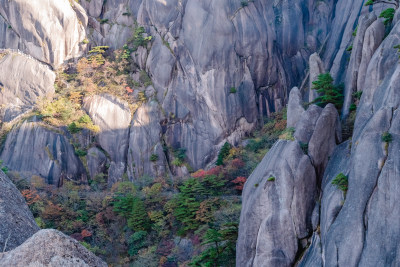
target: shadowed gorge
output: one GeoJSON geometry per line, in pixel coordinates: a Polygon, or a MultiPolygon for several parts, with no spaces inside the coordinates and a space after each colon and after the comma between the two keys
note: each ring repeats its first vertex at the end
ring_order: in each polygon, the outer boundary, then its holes
{"type": "Polygon", "coordinates": [[[323,266],[399,266],[400,212],[397,203],[399,192],[399,99],[400,14],[398,1],[364,0],[201,0],[33,0],[0,0],[0,216],[6,223],[0,227],[0,265],[87,266],[323,266]]]}

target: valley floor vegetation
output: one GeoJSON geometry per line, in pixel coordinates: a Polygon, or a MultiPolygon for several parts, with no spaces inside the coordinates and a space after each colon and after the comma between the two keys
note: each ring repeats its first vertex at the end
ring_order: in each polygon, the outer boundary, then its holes
{"type": "Polygon", "coordinates": [[[286,124],[284,111],[275,114],[262,128],[256,131],[238,147],[224,146],[218,158],[218,166],[208,170],[198,170],[185,179],[178,180],[156,179],[145,177],[132,182],[126,180],[115,184],[107,189],[107,178],[105,174],[100,174],[86,183],[66,182],[59,188],[46,184],[41,176],[33,176],[29,182],[19,177],[18,173],[7,172],[25,197],[38,225],[42,228],[55,228],[76,239],[91,251],[106,261],[111,266],[231,266],[235,265],[235,251],[241,205],[241,192],[246,180],[268,150],[285,130],[286,124]]]}

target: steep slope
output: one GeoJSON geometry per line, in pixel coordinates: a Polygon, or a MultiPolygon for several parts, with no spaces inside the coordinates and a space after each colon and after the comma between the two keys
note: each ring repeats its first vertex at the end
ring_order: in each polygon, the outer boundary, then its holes
{"type": "Polygon", "coordinates": [[[33,121],[25,121],[19,126],[14,127],[8,135],[4,144],[4,148],[0,156],[5,166],[13,170],[18,171],[21,176],[29,181],[33,175],[44,177],[46,182],[57,186],[63,184],[63,179],[72,180],[77,180],[86,181],[86,176],[85,169],[82,163],[75,153],[74,147],[70,144],[69,140],[54,128],[48,128],[44,125],[36,121],[34,116],[33,121]]]}
{"type": "Polygon", "coordinates": [[[0,256],[0,266],[97,266],[107,266],[103,261],[90,252],[78,242],[56,230],[42,230],[37,226],[31,213],[23,197],[14,185],[4,173],[0,170],[0,218],[2,222],[0,229],[0,245],[1,249],[0,256]]]}
{"type": "MultiPolygon", "coordinates": [[[[38,59],[55,67],[67,59],[79,55],[88,41],[90,46],[105,45],[115,49],[127,44],[136,49],[130,50],[132,59],[142,73],[147,71],[152,83],[145,91],[149,100],[159,102],[148,122],[152,127],[161,129],[160,135],[151,137],[151,145],[161,144],[174,150],[185,150],[185,161],[194,169],[202,168],[213,161],[224,142],[238,144],[241,138],[253,130],[264,117],[283,108],[287,101],[289,88],[300,83],[305,76],[309,56],[324,46],[331,25],[332,11],[335,7],[332,2],[297,0],[290,4],[286,1],[273,3],[267,0],[246,2],[218,1],[150,1],[82,1],[81,6],[74,1],[64,1],[58,5],[49,5],[45,12],[52,12],[58,16],[50,19],[45,15],[39,17],[34,8],[19,1],[5,2],[1,9],[2,19],[12,27],[3,26],[4,47],[20,49],[38,59]],[[143,24],[146,38],[151,36],[151,43],[135,45],[138,26],[143,24]],[[48,21],[56,22],[57,28],[37,27],[34,33],[31,25],[43,25],[48,21]],[[27,13],[23,22],[18,25],[15,10],[27,13]],[[58,23],[60,16],[66,18],[58,23]]],[[[130,149],[131,155],[124,149],[120,149],[117,155],[111,155],[111,184],[127,171],[130,178],[146,175],[168,176],[168,155],[162,155],[158,148],[159,159],[166,158],[155,165],[149,159],[150,152],[143,153],[143,149],[130,149]],[[127,165],[132,158],[138,171],[127,165]]],[[[131,140],[130,147],[138,146],[137,140],[144,140],[139,136],[131,140]]],[[[142,123],[140,118],[133,116],[132,126],[142,123]]],[[[131,76],[136,77],[140,71],[134,71],[131,76]]],[[[145,130],[134,134],[144,135],[145,130]]],[[[31,4],[38,6],[40,1],[31,4]]],[[[106,130],[114,135],[113,130],[106,130]]]]}
{"type": "Polygon", "coordinates": [[[0,48],[5,48],[18,49],[32,56],[37,59],[54,67],[58,67],[66,60],[80,55],[85,46],[82,42],[86,37],[87,16],[81,6],[74,1],[63,0],[55,2],[54,1],[38,0],[32,1],[16,0],[14,1],[0,0],[0,48]]]}
{"type": "MultiPolygon", "coordinates": [[[[386,27],[386,31],[391,31],[384,37],[385,28],[381,19],[370,8],[371,13],[367,13],[366,7],[359,13],[357,33],[355,37],[349,62],[341,61],[345,58],[339,50],[334,59],[329,54],[329,47],[325,53],[324,61],[327,67],[333,62],[331,73],[336,74],[336,79],[345,81],[345,104],[342,116],[346,117],[355,91],[362,91],[362,97],[358,104],[352,139],[336,147],[327,162],[326,168],[320,168],[317,180],[320,187],[319,203],[307,219],[315,222],[314,231],[308,233],[307,239],[299,243],[308,249],[302,255],[301,246],[297,252],[298,266],[395,266],[399,264],[398,220],[400,216],[398,208],[394,204],[398,198],[398,184],[399,172],[396,152],[399,144],[398,134],[399,120],[398,110],[399,102],[398,93],[399,65],[398,56],[394,47],[400,43],[399,34],[400,24],[397,19],[386,27]],[[337,179],[343,179],[344,187],[335,186],[337,179]]],[[[278,244],[294,238],[290,231],[281,232],[273,238],[268,238],[262,233],[276,233],[276,227],[271,218],[278,218],[255,211],[253,216],[261,216],[267,222],[259,233],[251,238],[238,239],[237,266],[260,266],[259,259],[263,256],[265,260],[294,259],[289,256],[293,254],[281,249],[278,244]],[[253,247],[250,255],[240,248],[253,247]],[[265,242],[270,246],[265,249],[265,242]]],[[[239,236],[246,235],[246,227],[249,214],[246,209],[253,198],[260,200],[266,197],[269,193],[249,193],[247,189],[243,195],[244,208],[242,212],[239,236]]],[[[297,105],[299,97],[293,92],[293,101],[289,100],[289,111],[298,112],[302,110],[297,105]]],[[[291,186],[285,186],[273,199],[287,199],[285,192],[291,192],[291,186]]],[[[342,37],[342,45],[350,45],[346,40],[352,40],[345,34],[351,32],[346,24],[342,37]]],[[[269,264],[268,266],[290,266],[296,262],[287,260],[269,264]]],[[[296,133],[303,129],[308,129],[310,124],[305,127],[294,123],[297,119],[293,118],[292,126],[296,125],[296,133]]],[[[256,170],[248,182],[263,178],[256,170]]],[[[314,134],[318,135],[331,130],[325,128],[315,129],[314,134]]],[[[265,158],[270,159],[276,156],[271,150],[265,158]]],[[[307,118],[312,119],[311,106],[303,114],[310,112],[307,118]]],[[[251,206],[256,211],[266,204],[251,206]]],[[[362,1],[351,1],[349,5],[362,4],[362,1]]],[[[351,15],[347,23],[358,20],[351,15]]],[[[311,158],[312,147],[308,143],[308,152],[311,158]]],[[[287,161],[292,155],[283,154],[287,161]]],[[[388,7],[382,6],[378,9],[374,5],[374,9],[381,10],[388,7]]],[[[262,162],[258,168],[266,168],[262,162]]],[[[336,19],[331,27],[335,28],[336,19]]],[[[252,184],[245,184],[249,189],[252,184]]],[[[299,176],[308,173],[304,171],[299,176]]],[[[344,3],[339,2],[337,7],[344,3]]],[[[285,246],[286,250],[291,246],[285,246]]]]}
{"type": "MultiPolygon", "coordinates": [[[[288,141],[281,140],[276,143],[246,182],[243,192],[243,202],[237,247],[237,266],[291,266],[294,262],[299,249],[307,243],[307,239],[317,226],[314,217],[314,209],[318,209],[316,202],[318,195],[319,174],[324,171],[327,161],[335,146],[341,139],[338,120],[338,114],[333,105],[329,104],[323,110],[316,106],[309,107],[297,121],[294,136],[290,136],[288,141]],[[307,128],[308,132],[303,130],[307,128]]],[[[287,115],[289,122],[291,114],[287,115]]]]}
{"type": "Polygon", "coordinates": [[[8,122],[14,119],[20,115],[31,110],[42,97],[51,97],[54,93],[54,89],[55,73],[49,69],[49,67],[23,54],[14,53],[9,51],[4,51],[0,56],[0,67],[2,70],[0,73],[0,86],[1,90],[0,94],[1,114],[0,120],[8,122]]]}
{"type": "Polygon", "coordinates": [[[3,252],[11,250],[20,245],[26,240],[40,229],[36,224],[32,215],[24,199],[16,187],[2,171],[0,171],[0,219],[1,223],[0,232],[0,251],[3,252]]]}

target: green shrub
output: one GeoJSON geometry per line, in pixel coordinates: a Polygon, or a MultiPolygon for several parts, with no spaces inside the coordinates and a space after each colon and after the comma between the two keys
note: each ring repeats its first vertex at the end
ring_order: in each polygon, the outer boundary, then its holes
{"type": "Polygon", "coordinates": [[[186,149],[184,148],[177,148],[179,149],[174,149],[173,152],[174,160],[172,161],[172,165],[177,166],[182,166],[184,162],[186,155],[186,149]]]}
{"type": "Polygon", "coordinates": [[[235,87],[231,87],[230,89],[230,93],[234,94],[235,92],[236,94],[237,90],[235,87]]]}
{"type": "Polygon", "coordinates": [[[128,240],[129,250],[128,248],[128,253],[130,256],[134,256],[137,255],[139,250],[145,247],[146,247],[146,242],[147,232],[145,231],[137,231],[139,232],[135,232],[133,235],[132,234],[128,240]]]}
{"type": "Polygon", "coordinates": [[[104,24],[108,22],[108,19],[101,19],[100,22],[100,24],[104,24]]]}
{"type": "Polygon", "coordinates": [[[82,128],[78,127],[76,123],[74,122],[72,122],[72,123],[67,126],[69,127],[67,127],[69,132],[73,134],[74,134],[82,130],[82,128]]]}
{"type": "Polygon", "coordinates": [[[231,148],[231,146],[227,141],[221,148],[220,153],[219,151],[218,157],[216,163],[217,166],[223,165],[223,162],[225,158],[229,155],[229,152],[231,148]]]}
{"type": "Polygon", "coordinates": [[[158,160],[158,155],[156,154],[152,154],[150,157],[150,161],[154,162],[158,160]]]}
{"type": "Polygon", "coordinates": [[[135,51],[141,46],[146,46],[148,42],[149,42],[153,39],[152,38],[151,36],[145,37],[143,36],[146,32],[143,26],[139,27],[136,27],[133,34],[132,38],[129,39],[128,42],[129,45],[133,46],[132,50],[135,51]]]}
{"type": "Polygon", "coordinates": [[[152,85],[152,81],[150,77],[149,76],[146,71],[142,70],[140,72],[139,79],[143,84],[146,87],[152,85]]]}
{"type": "Polygon", "coordinates": [[[309,154],[308,153],[308,143],[306,143],[300,142],[300,147],[305,155],[309,154]]]}
{"type": "Polygon", "coordinates": [[[358,100],[360,100],[362,95],[363,91],[358,91],[354,93],[353,92],[353,97],[358,100]]]}
{"type": "Polygon", "coordinates": [[[351,44],[346,50],[346,51],[351,52],[353,47],[351,44]]]}
{"type": "Polygon", "coordinates": [[[399,59],[400,57],[400,44],[395,46],[392,48],[397,49],[397,53],[399,53],[399,59]]]}
{"type": "Polygon", "coordinates": [[[369,6],[374,4],[374,1],[372,0],[368,0],[365,4],[365,6],[369,6]]]}
{"type": "Polygon", "coordinates": [[[241,2],[241,6],[244,7],[248,6],[248,1],[244,0],[242,1],[241,2]]]}
{"type": "Polygon", "coordinates": [[[86,115],[81,116],[78,121],[80,123],[88,124],[93,122],[92,121],[90,117],[88,116],[90,115],[84,114],[86,115]]]}
{"type": "Polygon", "coordinates": [[[395,9],[393,8],[388,8],[381,12],[381,15],[380,13],[379,18],[383,18],[385,19],[384,22],[385,25],[390,25],[394,17],[395,11],[395,9]]]}
{"type": "Polygon", "coordinates": [[[355,38],[356,37],[358,28],[358,25],[353,32],[352,34],[355,38]]]}
{"type": "Polygon", "coordinates": [[[274,176],[270,176],[267,180],[268,181],[275,181],[276,178],[274,176]]]}
{"type": "Polygon", "coordinates": [[[119,194],[115,198],[114,207],[114,211],[120,215],[126,218],[127,220],[128,227],[135,231],[146,231],[150,230],[151,226],[150,218],[148,217],[143,200],[142,200],[136,196],[119,194]]]}
{"type": "Polygon", "coordinates": [[[354,111],[358,108],[357,107],[354,103],[350,105],[349,111],[352,112],[350,111],[354,111]]]}
{"type": "Polygon", "coordinates": [[[296,139],[294,138],[295,128],[293,127],[289,127],[291,128],[286,128],[283,132],[279,137],[279,139],[286,140],[294,141],[296,139]]]}
{"type": "Polygon", "coordinates": [[[253,187],[257,187],[256,188],[260,185],[257,183],[253,185],[255,186],[253,187]]]}
{"type": "Polygon", "coordinates": [[[89,40],[86,38],[81,42],[84,44],[89,44],[89,40]]]}
{"type": "Polygon", "coordinates": [[[86,156],[87,154],[88,153],[84,150],[77,148],[75,150],[75,154],[80,157],[86,156]]]}
{"type": "Polygon", "coordinates": [[[392,135],[388,132],[384,132],[381,137],[381,140],[384,142],[390,143],[392,140],[392,135]]]}
{"type": "Polygon", "coordinates": [[[89,62],[96,62],[101,65],[105,63],[104,53],[109,49],[109,46],[98,46],[94,47],[88,52],[90,55],[88,59],[89,62]]]}
{"type": "Polygon", "coordinates": [[[207,230],[202,239],[203,240],[202,245],[206,245],[206,249],[202,251],[199,255],[193,258],[192,262],[189,263],[189,266],[235,266],[235,260],[236,244],[238,233],[238,227],[237,223],[225,223],[220,230],[214,229],[212,228],[207,230]]]}
{"type": "Polygon", "coordinates": [[[333,179],[331,183],[334,185],[336,185],[338,188],[344,192],[346,192],[348,189],[348,177],[342,173],[340,173],[333,179]]]}
{"type": "Polygon", "coordinates": [[[182,160],[175,158],[177,159],[175,159],[170,163],[174,166],[181,167],[182,166],[184,162],[182,160]]]}
{"type": "Polygon", "coordinates": [[[324,73],[326,74],[321,74],[319,75],[317,80],[312,83],[313,85],[313,89],[315,89],[321,96],[318,97],[312,102],[321,107],[325,107],[328,103],[330,103],[334,104],[338,111],[339,110],[340,110],[343,104],[343,94],[341,93],[342,89],[340,86],[334,86],[333,83],[333,79],[330,74],[331,73],[324,73]]]}

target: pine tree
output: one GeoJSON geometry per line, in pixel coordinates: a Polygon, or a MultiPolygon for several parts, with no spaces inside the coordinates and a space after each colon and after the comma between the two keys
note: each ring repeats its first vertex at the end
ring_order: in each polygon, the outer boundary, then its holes
{"type": "Polygon", "coordinates": [[[128,227],[132,228],[135,231],[147,231],[149,230],[151,226],[150,224],[150,220],[145,208],[144,202],[139,198],[138,197],[134,197],[132,203],[132,210],[129,218],[128,219],[128,227]]]}
{"type": "Polygon", "coordinates": [[[218,158],[216,164],[218,166],[223,165],[223,161],[229,154],[230,148],[231,150],[231,146],[227,141],[222,147],[218,155],[218,158]]]}
{"type": "Polygon", "coordinates": [[[333,85],[333,79],[330,74],[331,73],[324,73],[326,74],[321,74],[319,75],[317,80],[313,82],[313,89],[317,90],[317,92],[321,95],[318,97],[312,102],[321,107],[325,107],[328,103],[330,103],[334,104],[337,109],[340,110],[343,104],[343,95],[341,92],[341,88],[333,85]]]}

